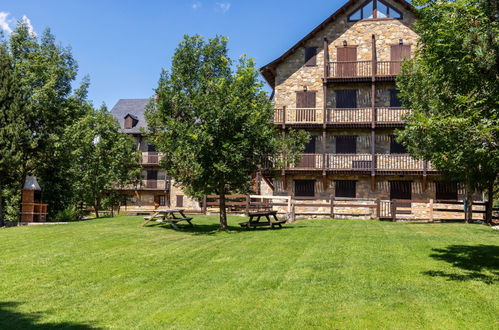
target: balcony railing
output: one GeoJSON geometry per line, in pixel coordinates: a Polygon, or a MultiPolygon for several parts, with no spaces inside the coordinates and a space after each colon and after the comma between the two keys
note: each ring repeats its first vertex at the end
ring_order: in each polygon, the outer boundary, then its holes
{"type": "Polygon", "coordinates": [[[161,160],[162,156],[160,153],[156,152],[143,152],[142,155],[142,164],[147,165],[158,165],[161,160]]]}
{"type": "MultiPolygon", "coordinates": [[[[307,170],[316,169],[320,170],[324,169],[328,170],[345,171],[368,171],[372,170],[373,160],[372,154],[326,154],[326,163],[323,162],[324,154],[302,154],[300,162],[296,165],[288,167],[290,169],[307,170]]],[[[429,163],[425,169],[425,162],[421,160],[417,160],[406,154],[376,154],[375,171],[434,171],[433,167],[429,163]]]]}
{"type": "Polygon", "coordinates": [[[157,180],[141,180],[141,182],[137,185],[127,185],[122,188],[125,190],[164,190],[169,189],[168,184],[166,179],[159,179],[157,180]]]}
{"type": "MultiPolygon", "coordinates": [[[[274,124],[323,124],[324,120],[323,109],[315,108],[277,108],[274,113],[274,124]]],[[[372,108],[328,108],[326,114],[326,124],[334,125],[337,124],[367,124],[372,122],[373,114],[372,108]]],[[[411,111],[405,108],[385,107],[378,107],[376,110],[376,123],[383,124],[403,124],[406,116],[411,111]]]]}
{"type": "MultiPolygon", "coordinates": [[[[371,77],[373,74],[373,68],[372,61],[368,60],[362,61],[343,61],[339,62],[337,61],[329,62],[329,78],[348,78],[371,77]]],[[[402,61],[398,60],[399,61],[376,61],[376,70],[374,75],[379,77],[394,76],[398,75],[400,72],[402,61]]]]}

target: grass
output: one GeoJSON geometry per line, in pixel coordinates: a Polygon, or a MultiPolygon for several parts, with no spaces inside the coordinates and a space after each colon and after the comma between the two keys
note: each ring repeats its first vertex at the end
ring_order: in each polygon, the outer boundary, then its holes
{"type": "Polygon", "coordinates": [[[408,328],[469,329],[499,329],[499,234],[486,226],[457,224],[418,224],[363,221],[306,220],[279,230],[239,230],[236,226],[240,218],[230,217],[231,231],[224,233],[216,232],[216,217],[195,216],[196,228],[175,232],[167,226],[139,227],[141,217],[123,217],[52,226],[20,227],[0,230],[0,329],[11,329],[174,328],[277,328],[397,329],[408,328]]]}

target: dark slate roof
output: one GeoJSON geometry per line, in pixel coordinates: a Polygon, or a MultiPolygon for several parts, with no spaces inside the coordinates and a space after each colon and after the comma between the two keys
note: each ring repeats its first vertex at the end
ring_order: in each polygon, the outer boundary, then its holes
{"type": "Polygon", "coordinates": [[[120,99],[114,107],[112,108],[111,113],[118,121],[123,132],[133,134],[141,134],[141,128],[147,129],[147,125],[144,114],[146,106],[147,106],[150,100],[148,99],[120,99]],[[127,115],[131,116],[138,121],[137,125],[130,129],[125,129],[124,126],[125,121],[124,120],[127,115]]]}

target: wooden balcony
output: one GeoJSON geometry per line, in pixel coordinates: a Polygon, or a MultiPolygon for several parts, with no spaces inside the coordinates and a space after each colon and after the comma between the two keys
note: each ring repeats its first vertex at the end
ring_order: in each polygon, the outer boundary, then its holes
{"type": "Polygon", "coordinates": [[[367,126],[372,124],[373,117],[375,117],[375,124],[383,126],[402,126],[405,121],[405,116],[409,114],[410,110],[405,108],[385,107],[379,107],[375,109],[376,114],[373,115],[373,108],[330,108],[326,110],[326,116],[324,119],[324,110],[321,108],[281,108],[275,109],[274,116],[274,124],[281,125],[302,125],[307,126],[324,124],[324,120],[326,120],[325,124],[332,126],[367,126]]]}
{"type": "Polygon", "coordinates": [[[139,190],[168,190],[169,188],[168,181],[165,179],[160,179],[156,180],[143,180],[137,185],[128,185],[124,187],[123,186],[123,190],[134,190],[132,191],[139,190]]]}
{"type": "Polygon", "coordinates": [[[374,76],[383,80],[394,80],[396,76],[400,73],[402,61],[376,61],[374,67],[372,61],[368,60],[356,61],[329,62],[327,66],[328,80],[353,81],[367,81],[374,76]],[[374,74],[372,73],[374,68],[374,74]]]}
{"type": "MultiPolygon", "coordinates": [[[[287,167],[290,170],[303,170],[307,171],[314,170],[320,170],[348,172],[371,172],[373,163],[373,154],[302,154],[300,162],[296,165],[287,167]],[[324,156],[327,158],[324,163],[324,156]]],[[[392,172],[396,173],[413,172],[435,172],[434,168],[429,164],[425,165],[425,161],[413,159],[409,154],[375,154],[375,172],[392,172]]]]}
{"type": "Polygon", "coordinates": [[[160,153],[156,152],[143,152],[142,155],[142,165],[157,165],[160,163],[162,156],[160,153]]]}

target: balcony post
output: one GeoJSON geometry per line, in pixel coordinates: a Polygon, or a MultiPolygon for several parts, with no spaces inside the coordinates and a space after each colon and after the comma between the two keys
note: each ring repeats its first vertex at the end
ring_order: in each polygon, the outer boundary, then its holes
{"type": "Polygon", "coordinates": [[[423,163],[423,191],[426,191],[428,187],[427,179],[428,161],[425,160],[423,163]]]}
{"type": "Polygon", "coordinates": [[[377,65],[376,60],[376,39],[374,33],[372,36],[372,65],[371,72],[372,76],[371,85],[371,106],[372,110],[371,131],[371,190],[374,191],[376,190],[376,162],[377,162],[375,153],[376,149],[376,140],[375,138],[376,134],[375,130],[376,126],[376,69],[377,65]]]}
{"type": "Polygon", "coordinates": [[[324,79],[326,80],[329,75],[329,54],[328,43],[328,39],[326,38],[325,37],[323,43],[324,61],[324,79]]]}
{"type": "Polygon", "coordinates": [[[286,126],[286,106],[283,106],[283,114],[282,125],[282,129],[284,130],[286,126]]]}

